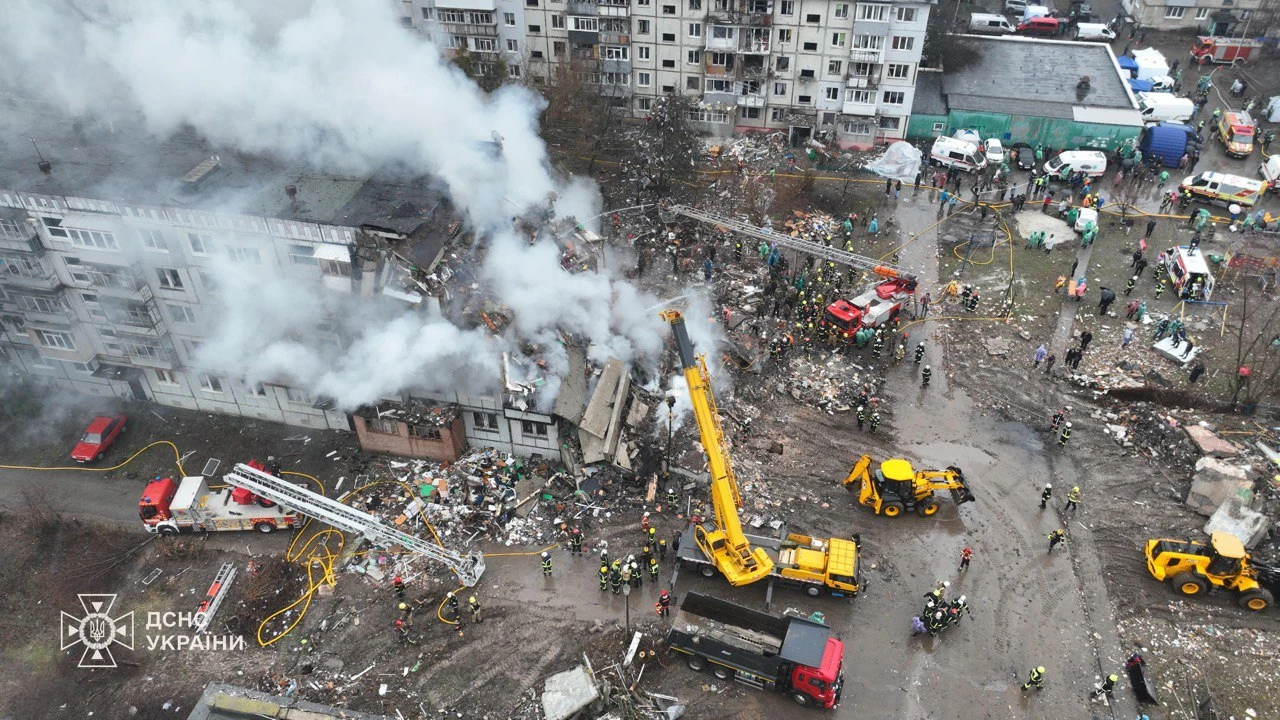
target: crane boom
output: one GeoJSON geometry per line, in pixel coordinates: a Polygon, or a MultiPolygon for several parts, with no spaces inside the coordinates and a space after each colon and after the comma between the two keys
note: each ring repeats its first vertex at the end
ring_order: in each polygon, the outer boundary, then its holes
{"type": "Polygon", "coordinates": [[[716,527],[709,533],[700,527],[696,537],[698,544],[732,585],[745,585],[769,575],[773,570],[773,562],[763,548],[753,548],[742,529],[738,509],[741,505],[740,492],[724,442],[724,431],[717,411],[704,356],[696,356],[682,314],[675,310],[665,310],[662,315],[672,326],[682,371],[687,384],[703,446],[708,459],[716,527]]]}
{"type": "Polygon", "coordinates": [[[463,584],[470,587],[477,584],[486,567],[483,556],[479,551],[463,555],[421,538],[410,535],[382,523],[379,519],[352,507],[289,482],[245,464],[239,462],[223,478],[230,484],[248,489],[257,495],[325,523],[345,532],[360,534],[372,544],[382,548],[399,545],[410,551],[448,565],[463,584]]]}
{"type": "Polygon", "coordinates": [[[811,255],[824,260],[871,272],[886,278],[900,278],[913,283],[917,280],[915,274],[897,266],[885,263],[838,248],[755,227],[743,222],[683,205],[675,204],[664,207],[665,211],[724,228],[730,231],[811,255]]]}

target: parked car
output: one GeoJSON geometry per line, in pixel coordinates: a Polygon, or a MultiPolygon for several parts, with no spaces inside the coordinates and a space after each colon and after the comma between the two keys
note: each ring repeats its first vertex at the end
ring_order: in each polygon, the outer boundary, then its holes
{"type": "Polygon", "coordinates": [[[1005,13],[1018,16],[1022,14],[1028,4],[1027,0],[1005,0],[1003,8],[1005,13]]]}
{"type": "Polygon", "coordinates": [[[1093,9],[1090,4],[1082,3],[1077,4],[1073,4],[1067,17],[1077,23],[1090,23],[1094,17],[1093,9]]]}
{"type": "Polygon", "coordinates": [[[1005,152],[1000,140],[996,138],[989,138],[981,145],[988,164],[993,165],[998,165],[1004,162],[1005,156],[1005,152]]]}
{"type": "Polygon", "coordinates": [[[1034,149],[1029,143],[1013,143],[1008,149],[1013,163],[1017,168],[1024,171],[1028,171],[1035,167],[1036,162],[1034,149]]]}
{"type": "Polygon", "coordinates": [[[124,431],[127,423],[127,417],[123,415],[113,417],[103,416],[96,417],[88,426],[71,453],[72,459],[81,463],[85,463],[102,459],[107,451],[124,431]]]}
{"type": "Polygon", "coordinates": [[[1025,35],[1031,35],[1052,36],[1057,35],[1059,26],[1059,20],[1051,17],[1033,17],[1019,24],[1016,28],[1017,33],[1025,35]]]}
{"type": "Polygon", "coordinates": [[[1092,208],[1081,208],[1073,229],[1077,232],[1083,233],[1086,228],[1091,224],[1096,228],[1098,225],[1098,213],[1096,209],[1092,208]]]}

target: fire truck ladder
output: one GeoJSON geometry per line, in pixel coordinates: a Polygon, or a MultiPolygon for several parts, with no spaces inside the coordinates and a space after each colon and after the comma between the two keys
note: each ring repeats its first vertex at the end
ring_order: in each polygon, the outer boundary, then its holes
{"type": "Polygon", "coordinates": [[[887,278],[900,278],[914,282],[917,276],[903,268],[885,263],[838,248],[755,227],[740,221],[695,209],[686,205],[673,204],[661,210],[679,215],[705,223],[722,227],[733,232],[814,256],[820,259],[871,272],[887,278]]]}
{"type": "Polygon", "coordinates": [[[447,565],[455,572],[463,584],[469,587],[477,584],[485,569],[485,562],[482,553],[474,552],[463,555],[426,540],[405,533],[384,524],[373,516],[244,464],[237,464],[223,477],[228,483],[248,489],[257,495],[325,523],[345,532],[359,534],[375,546],[385,548],[396,545],[447,565]]]}
{"type": "Polygon", "coordinates": [[[209,624],[220,605],[236,575],[236,566],[232,563],[224,563],[218,572],[206,595],[206,599],[202,602],[194,616],[193,626],[196,634],[205,633],[209,624]]]}

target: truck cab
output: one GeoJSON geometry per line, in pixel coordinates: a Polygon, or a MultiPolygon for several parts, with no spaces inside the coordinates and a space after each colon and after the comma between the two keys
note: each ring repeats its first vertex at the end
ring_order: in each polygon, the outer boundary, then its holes
{"type": "Polygon", "coordinates": [[[1218,137],[1222,141],[1227,155],[1236,158],[1246,158],[1252,153],[1256,124],[1249,114],[1242,112],[1226,112],[1220,117],[1216,128],[1218,137]]]}
{"type": "Polygon", "coordinates": [[[861,326],[862,311],[846,300],[840,298],[827,306],[823,319],[823,323],[844,339],[851,339],[861,326]]]}

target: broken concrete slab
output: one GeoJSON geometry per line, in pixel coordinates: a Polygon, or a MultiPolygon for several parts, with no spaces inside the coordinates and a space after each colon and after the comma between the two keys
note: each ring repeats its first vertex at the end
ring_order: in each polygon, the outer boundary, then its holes
{"type": "Polygon", "coordinates": [[[1239,490],[1247,491],[1249,500],[1252,500],[1253,483],[1249,476],[1248,468],[1211,457],[1203,457],[1196,463],[1193,483],[1186,500],[1187,505],[1200,514],[1208,516],[1213,514],[1227,497],[1234,496],[1239,490]]]}
{"type": "Polygon", "coordinates": [[[1247,548],[1251,548],[1266,537],[1270,521],[1265,515],[1248,507],[1253,493],[1241,490],[1225,499],[1203,528],[1208,535],[1215,531],[1224,531],[1239,538],[1247,548]]]}
{"type": "Polygon", "coordinates": [[[988,354],[992,356],[1004,356],[1009,354],[1012,350],[1012,343],[1009,339],[1001,337],[994,337],[986,340],[985,344],[988,354]]]}
{"type": "Polygon", "coordinates": [[[566,720],[599,698],[599,691],[587,670],[582,664],[570,669],[547,678],[541,698],[545,720],[566,720]]]}
{"type": "Polygon", "coordinates": [[[1198,356],[1202,348],[1198,345],[1194,346],[1188,354],[1184,357],[1186,350],[1186,343],[1176,342],[1171,336],[1156,342],[1152,347],[1159,354],[1172,361],[1184,366],[1194,361],[1198,356]]]}
{"type": "Polygon", "coordinates": [[[1243,451],[1240,447],[1229,441],[1222,439],[1207,428],[1199,425],[1186,425],[1183,429],[1190,438],[1200,449],[1203,454],[1217,458],[1236,457],[1243,451]]]}

